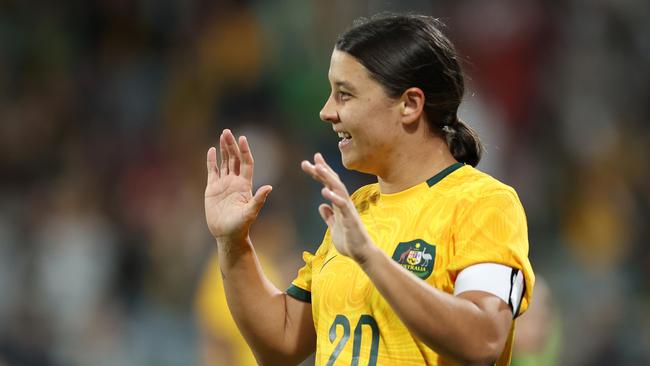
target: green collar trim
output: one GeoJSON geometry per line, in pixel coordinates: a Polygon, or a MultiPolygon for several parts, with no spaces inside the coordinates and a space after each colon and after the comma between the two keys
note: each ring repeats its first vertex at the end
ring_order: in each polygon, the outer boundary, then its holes
{"type": "Polygon", "coordinates": [[[442,180],[443,179],[450,174],[460,168],[464,166],[465,164],[461,162],[457,162],[444,169],[429,179],[427,181],[428,186],[431,187],[442,180]]]}

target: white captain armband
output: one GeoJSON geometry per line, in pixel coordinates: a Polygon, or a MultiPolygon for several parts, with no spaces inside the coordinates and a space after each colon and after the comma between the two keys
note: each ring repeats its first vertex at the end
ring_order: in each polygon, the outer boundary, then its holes
{"type": "Polygon", "coordinates": [[[455,284],[454,294],[455,296],[467,291],[483,291],[494,295],[500,298],[509,305],[513,312],[513,316],[517,317],[524,290],[524,277],[522,271],[505,265],[494,263],[480,263],[468,267],[462,270],[458,275],[455,284]]]}

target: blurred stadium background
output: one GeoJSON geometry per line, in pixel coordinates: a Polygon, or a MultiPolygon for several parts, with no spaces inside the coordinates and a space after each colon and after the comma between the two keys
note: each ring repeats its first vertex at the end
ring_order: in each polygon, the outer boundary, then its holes
{"type": "Polygon", "coordinates": [[[650,365],[650,173],[650,2],[641,0],[349,1],[332,0],[224,1],[120,0],[48,2],[7,0],[0,2],[0,357],[1,366],[248,364],[224,305],[213,263],[214,244],[205,226],[202,199],[205,177],[205,153],[225,127],[248,136],[257,161],[256,184],[273,184],[275,188],[254,231],[254,241],[278,287],[286,288],[301,263],[301,251],[315,249],[325,228],[317,213],[320,188],[301,173],[298,163],[319,150],[337,166],[351,190],[369,181],[369,177],[343,172],[338,159],[337,138],[317,115],[328,93],[327,68],[334,39],[356,18],[387,10],[424,12],[442,18],[465,59],[469,89],[460,115],[479,130],[488,149],[479,167],[516,188],[528,214],[531,256],[535,271],[549,286],[539,286],[534,315],[522,321],[516,365],[650,365]]]}

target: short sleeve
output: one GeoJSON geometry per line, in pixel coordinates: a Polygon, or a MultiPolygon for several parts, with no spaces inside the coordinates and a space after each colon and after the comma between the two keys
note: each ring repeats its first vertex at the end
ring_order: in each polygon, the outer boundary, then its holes
{"type": "Polygon", "coordinates": [[[312,263],[314,255],[305,251],[303,255],[304,266],[300,269],[297,276],[287,290],[286,293],[292,297],[298,300],[311,303],[311,290],[312,268],[312,263]]]}
{"type": "Polygon", "coordinates": [[[327,251],[329,234],[329,229],[326,233],[323,241],[314,255],[308,252],[303,252],[303,260],[305,263],[303,267],[299,270],[296,278],[292,282],[292,283],[286,291],[287,294],[298,300],[311,303],[312,270],[315,265],[324,255],[327,251]]]}
{"type": "Polygon", "coordinates": [[[528,256],[529,247],[526,217],[522,206],[515,192],[509,189],[503,188],[483,194],[467,206],[461,214],[454,232],[453,259],[449,268],[451,278],[454,282],[461,271],[470,266],[482,263],[495,263],[504,265],[522,271],[524,278],[524,286],[523,297],[520,303],[519,309],[514,309],[516,317],[526,310],[530,301],[534,284],[534,274],[528,256]]]}

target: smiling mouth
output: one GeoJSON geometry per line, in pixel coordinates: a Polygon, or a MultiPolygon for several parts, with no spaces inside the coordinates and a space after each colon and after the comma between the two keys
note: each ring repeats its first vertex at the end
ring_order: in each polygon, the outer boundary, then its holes
{"type": "Polygon", "coordinates": [[[340,140],[337,146],[341,149],[343,149],[351,143],[352,136],[349,133],[342,131],[338,132],[337,133],[340,140]]]}
{"type": "Polygon", "coordinates": [[[338,132],[338,137],[342,140],[348,140],[352,138],[350,134],[346,132],[342,131],[340,132],[338,132]]]}

